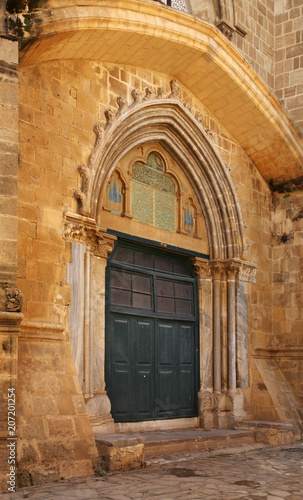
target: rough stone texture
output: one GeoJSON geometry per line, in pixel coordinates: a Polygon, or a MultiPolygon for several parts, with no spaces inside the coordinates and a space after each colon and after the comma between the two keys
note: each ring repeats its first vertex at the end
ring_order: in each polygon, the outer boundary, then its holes
{"type": "Polygon", "coordinates": [[[20,395],[18,409],[18,427],[19,431],[18,450],[18,460],[19,468],[18,475],[19,487],[28,484],[38,484],[64,477],[68,478],[77,476],[81,472],[85,475],[93,475],[94,471],[93,466],[97,453],[91,427],[85,409],[84,401],[72,359],[70,345],[62,340],[55,342],[51,340],[42,342],[36,339],[31,341],[23,333],[19,340],[19,364],[18,391],[20,395]]]}
{"type": "MultiPolygon", "coordinates": [[[[68,325],[67,311],[71,301],[70,278],[65,275],[71,259],[71,245],[62,235],[64,213],[79,214],[79,205],[73,191],[80,191],[86,182],[79,176],[78,165],[87,165],[97,139],[94,130],[96,123],[104,135],[114,126],[113,115],[118,110],[117,97],[126,99],[128,105],[133,105],[133,88],[140,90],[142,99],[146,88],[162,88],[166,100],[171,92],[170,81],[178,76],[182,81],[178,95],[180,103],[193,117],[199,116],[210,145],[226,165],[226,177],[243,222],[245,250],[240,257],[257,265],[256,283],[242,282],[237,291],[238,386],[242,386],[247,416],[272,420],[293,418],[275,388],[286,380],[288,389],[284,392],[295,395],[300,415],[303,400],[302,371],[302,194],[272,194],[266,180],[283,173],[300,174],[299,135],[270,91],[273,88],[300,126],[303,90],[300,81],[302,36],[298,22],[302,18],[302,8],[293,0],[237,2],[237,20],[247,31],[246,38],[235,32],[232,40],[261,78],[259,80],[244,59],[230,49],[230,42],[210,26],[210,36],[201,27],[201,22],[153,2],[130,2],[134,11],[125,11],[126,1],[114,9],[117,16],[110,25],[115,28],[107,34],[106,21],[92,15],[79,23],[82,10],[76,1],[66,0],[72,10],[65,10],[60,20],[62,2],[48,0],[49,7],[43,18],[48,30],[63,30],[60,35],[47,36],[24,47],[19,68],[19,97],[17,97],[17,41],[0,37],[0,311],[5,311],[4,283],[16,284],[23,291],[25,319],[19,341],[18,457],[19,457],[19,482],[23,485],[90,473],[97,453],[79,382],[83,384],[83,359],[74,365],[69,340],[62,335],[68,325]],[[275,377],[257,368],[251,357],[262,353],[262,362],[267,356],[273,364],[275,377]],[[129,33],[130,16],[138,16],[136,25],[143,32],[129,33]],[[17,113],[19,112],[19,144],[17,144],[17,113]],[[104,54],[98,44],[109,43],[104,54]],[[68,26],[68,12],[75,16],[68,26]],[[17,235],[17,208],[18,208],[18,235],[17,235]]],[[[207,390],[212,388],[212,332],[211,282],[201,284],[202,298],[199,305],[202,329],[200,344],[207,354],[201,367],[201,405],[214,403],[207,390]]],[[[99,385],[97,412],[111,415],[104,385],[104,319],[97,309],[104,303],[104,281],[93,290],[96,295],[91,297],[97,326],[95,335],[100,343],[96,363],[99,385]]],[[[12,345],[8,321],[7,331],[2,330],[1,384],[17,383],[17,341],[12,345]]],[[[108,455],[115,468],[128,461],[115,446],[108,455]]],[[[107,254],[92,258],[92,272],[105,271],[107,254]]],[[[203,251],[212,245],[211,227],[200,248],[203,251]]],[[[226,342],[226,316],[221,315],[222,342],[226,342]]],[[[181,235],[170,234],[170,242],[179,246],[181,235]]],[[[75,356],[91,346],[83,347],[83,340],[74,349],[75,356]]],[[[276,434],[266,435],[267,442],[277,443],[276,434]]],[[[183,164],[187,166],[188,152],[185,143],[183,164]]],[[[221,224],[226,215],[218,210],[217,219],[221,224]]],[[[85,393],[90,397],[92,387],[87,383],[85,393]]],[[[222,383],[226,386],[226,363],[222,383]]],[[[105,16],[112,10],[97,10],[105,16]]],[[[5,432],[4,419],[1,420],[1,432],[5,432]]],[[[2,446],[1,460],[7,461],[2,446]]],[[[139,234],[146,238],[146,227],[139,234]]],[[[214,177],[213,188],[220,182],[214,177]]]]}
{"type": "MultiPolygon", "coordinates": [[[[9,469],[8,459],[10,455],[7,445],[8,427],[8,388],[16,389],[17,371],[17,337],[21,316],[12,312],[7,312],[7,297],[6,290],[7,286],[16,287],[17,273],[17,204],[18,186],[17,182],[18,170],[18,45],[16,41],[0,38],[0,51],[1,55],[0,70],[0,224],[1,228],[0,245],[0,392],[1,396],[0,433],[0,489],[7,490],[7,473],[9,469]]],[[[2,16],[0,16],[0,34],[3,33],[2,16]]]]}
{"type": "Polygon", "coordinates": [[[97,446],[100,457],[102,457],[105,463],[107,471],[112,471],[129,470],[139,468],[144,466],[144,450],[145,448],[143,443],[141,443],[130,445],[120,443],[116,446],[117,443],[106,443],[97,441],[97,446]]]}

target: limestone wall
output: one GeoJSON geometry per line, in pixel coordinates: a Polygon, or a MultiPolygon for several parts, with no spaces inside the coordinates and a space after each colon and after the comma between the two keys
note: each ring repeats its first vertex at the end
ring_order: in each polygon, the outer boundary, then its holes
{"type": "MultiPolygon", "coordinates": [[[[20,79],[20,146],[21,154],[20,177],[20,237],[19,254],[23,272],[18,283],[24,294],[24,311],[28,321],[46,321],[66,324],[66,313],[69,302],[69,288],[66,284],[66,264],[70,258],[69,247],[62,238],[63,211],[77,212],[77,202],[72,192],[81,187],[81,180],[77,168],[77,164],[86,164],[95,140],[93,128],[96,123],[105,123],[104,111],[109,107],[117,109],[116,99],[120,95],[132,103],[131,90],[139,88],[144,96],[144,90],[148,85],[161,86],[168,92],[170,77],[160,74],[154,74],[146,70],[87,61],[43,63],[42,65],[22,69],[20,79]]],[[[193,113],[198,112],[203,116],[203,125],[208,132],[209,138],[229,168],[239,201],[244,223],[247,248],[244,258],[257,264],[257,284],[245,284],[248,297],[248,340],[250,355],[253,345],[270,343],[272,334],[271,321],[271,230],[270,215],[271,197],[268,187],[245,153],[204,106],[185,89],[181,87],[181,98],[192,106],[193,113]]],[[[250,390],[247,390],[247,405],[251,404],[250,390]]],[[[254,373],[250,372],[250,383],[254,377],[254,373]]]]}
{"type": "Polygon", "coordinates": [[[247,33],[244,37],[239,30],[233,34],[232,42],[245,55],[245,57],[255,70],[269,86],[272,90],[274,87],[274,65],[275,33],[274,0],[265,0],[256,2],[255,0],[242,0],[234,2],[235,8],[235,25],[243,29],[247,33]]]}
{"type": "Polygon", "coordinates": [[[301,1],[297,0],[279,0],[275,2],[275,91],[278,97],[292,118],[301,129],[303,128],[303,27],[303,6],[301,1]]]}
{"type": "Polygon", "coordinates": [[[232,41],[258,73],[275,93],[298,126],[302,129],[303,123],[303,88],[302,84],[303,76],[303,34],[302,27],[303,7],[302,2],[295,0],[265,0],[257,2],[253,0],[243,0],[235,3],[235,25],[245,29],[247,33],[244,37],[237,30],[233,35],[232,41]]]}

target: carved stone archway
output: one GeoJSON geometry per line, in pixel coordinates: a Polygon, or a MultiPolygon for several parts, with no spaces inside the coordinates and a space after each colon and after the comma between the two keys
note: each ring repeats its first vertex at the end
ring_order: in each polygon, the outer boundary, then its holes
{"type": "Polygon", "coordinates": [[[245,248],[241,215],[236,195],[228,169],[216,152],[201,124],[201,117],[192,115],[191,110],[179,99],[179,84],[175,80],[171,84],[171,94],[166,98],[160,89],[151,95],[147,88],[145,100],[137,90],[133,91],[133,104],[118,98],[118,111],[109,109],[105,112],[107,124],[95,126],[96,142],[87,165],[78,167],[83,180],[82,190],[75,192],[81,215],[66,214],[66,227],[65,236],[69,239],[86,245],[85,271],[85,287],[87,291],[85,328],[83,334],[87,347],[85,364],[84,389],[87,399],[87,408],[93,423],[99,431],[105,431],[112,422],[110,412],[110,403],[106,394],[104,371],[105,316],[105,271],[108,254],[112,250],[115,238],[107,234],[102,225],[102,200],[110,178],[117,165],[130,150],[148,142],[158,142],[176,162],[187,176],[199,205],[207,232],[211,260],[193,257],[193,264],[198,277],[199,288],[200,344],[200,378],[199,409],[200,425],[206,428],[232,428],[235,422],[243,417],[243,400],[241,389],[247,387],[246,304],[243,281],[255,281],[255,266],[243,260],[245,248]]]}

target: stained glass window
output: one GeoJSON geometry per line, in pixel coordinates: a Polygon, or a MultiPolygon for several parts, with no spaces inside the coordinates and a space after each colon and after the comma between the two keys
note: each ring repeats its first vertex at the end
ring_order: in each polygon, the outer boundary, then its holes
{"type": "Polygon", "coordinates": [[[108,195],[107,204],[111,211],[113,213],[117,215],[121,215],[122,209],[122,198],[123,196],[122,191],[123,185],[121,180],[117,172],[114,172],[109,182],[108,189],[108,195]]]}

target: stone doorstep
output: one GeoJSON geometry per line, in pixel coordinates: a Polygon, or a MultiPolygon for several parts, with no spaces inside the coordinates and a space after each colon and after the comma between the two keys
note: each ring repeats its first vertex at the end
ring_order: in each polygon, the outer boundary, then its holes
{"type": "Polygon", "coordinates": [[[168,454],[205,450],[215,450],[261,443],[272,446],[290,444],[294,442],[293,428],[291,424],[261,421],[244,421],[236,425],[236,430],[206,430],[199,428],[172,429],[164,431],[151,431],[125,434],[119,433],[107,435],[103,434],[95,434],[96,445],[100,456],[108,471],[127,470],[138,468],[144,466],[145,457],[155,457],[168,454]]]}
{"type": "Polygon", "coordinates": [[[202,429],[196,429],[196,431],[190,431],[171,433],[171,436],[166,435],[165,437],[155,436],[146,436],[145,443],[145,455],[149,457],[160,456],[165,454],[186,452],[190,451],[209,450],[221,449],[229,447],[254,444],[254,436],[252,430],[216,430],[206,431],[202,429]]]}
{"type": "Polygon", "coordinates": [[[193,429],[180,429],[165,431],[147,432],[140,434],[117,434],[111,435],[95,434],[96,443],[99,454],[105,465],[107,471],[128,470],[138,468],[144,466],[144,462],[145,456],[152,457],[168,454],[192,451],[217,449],[236,446],[249,445],[254,444],[254,433],[250,430],[218,430],[206,431],[199,428],[193,429]]]}

